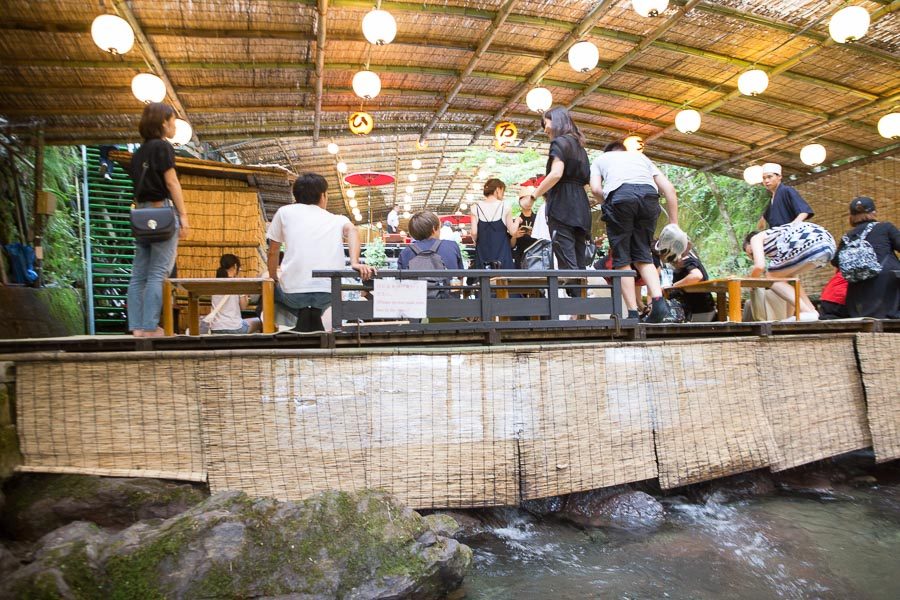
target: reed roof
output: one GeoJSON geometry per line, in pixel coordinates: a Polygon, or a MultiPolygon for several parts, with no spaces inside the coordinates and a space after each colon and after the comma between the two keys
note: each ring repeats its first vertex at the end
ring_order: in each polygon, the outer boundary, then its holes
{"type": "Polygon", "coordinates": [[[295,172],[316,171],[327,175],[334,190],[339,186],[335,157],[324,151],[328,141],[336,140],[351,171],[384,171],[398,175],[399,188],[372,190],[379,202],[371,214],[377,219],[406,183],[411,158],[423,159],[414,206],[453,210],[471,188],[472,174],[457,172],[458,154],[471,144],[489,146],[495,121],[510,120],[517,124],[523,144],[507,151],[536,147],[544,153],[547,142],[536,115],[525,106],[525,92],[539,83],[551,90],[556,104],[568,105],[593,149],[632,133],[645,137],[650,158],[739,177],[746,166],[765,161],[780,162],[788,175],[806,176],[811,170],[799,161],[799,148],[815,140],[828,148],[828,165],[898,153],[898,145],[877,135],[876,122],[900,103],[897,73],[900,43],[896,0],[855,0],[872,15],[872,25],[862,41],[838,45],[828,38],[828,19],[846,3],[809,0],[673,0],[663,16],[643,19],[632,10],[630,0],[424,0],[417,2],[380,2],[397,19],[398,38],[388,46],[370,46],[361,35],[361,20],[375,2],[359,0],[106,0],[105,11],[130,19],[138,33],[134,49],[120,57],[99,51],[90,38],[91,21],[104,10],[96,2],[9,0],[0,27],[0,113],[10,127],[41,128],[49,144],[136,141],[141,104],[131,95],[130,80],[137,72],[154,72],[170,82],[168,99],[193,126],[202,147],[246,164],[278,163],[295,172]],[[376,119],[376,130],[366,138],[350,136],[346,115],[362,105],[351,89],[351,78],[367,63],[382,79],[382,93],[364,106],[376,119]],[[601,64],[588,74],[575,72],[566,61],[568,48],[578,40],[591,40],[600,50],[601,64]],[[737,76],[754,65],[771,73],[769,89],[754,99],[737,93],[737,76]],[[685,105],[703,112],[702,130],[691,136],[674,129],[675,114],[685,105]],[[422,137],[429,143],[425,150],[415,146],[422,137]],[[324,43],[320,49],[316,39],[324,29],[324,43]],[[324,61],[320,79],[316,60],[324,61]]]}

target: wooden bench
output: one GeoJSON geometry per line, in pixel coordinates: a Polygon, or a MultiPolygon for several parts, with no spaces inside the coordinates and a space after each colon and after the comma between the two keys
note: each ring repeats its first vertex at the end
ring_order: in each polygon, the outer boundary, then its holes
{"type": "Polygon", "coordinates": [[[188,292],[188,324],[191,335],[199,335],[200,328],[199,307],[200,296],[250,294],[261,294],[263,312],[262,333],[275,333],[274,300],[274,281],[268,278],[174,278],[164,280],[163,286],[162,325],[166,336],[174,336],[173,296],[174,286],[179,286],[188,292]]]}
{"type": "Polygon", "coordinates": [[[699,282],[679,287],[669,287],[665,289],[666,295],[674,290],[680,290],[686,293],[700,293],[715,292],[717,297],[717,310],[719,319],[724,321],[727,314],[727,321],[738,323],[742,321],[742,313],[741,294],[743,289],[752,288],[771,288],[775,282],[786,282],[794,287],[794,295],[795,317],[799,322],[800,314],[800,283],[798,278],[762,278],[740,277],[728,277],[699,282]]]}

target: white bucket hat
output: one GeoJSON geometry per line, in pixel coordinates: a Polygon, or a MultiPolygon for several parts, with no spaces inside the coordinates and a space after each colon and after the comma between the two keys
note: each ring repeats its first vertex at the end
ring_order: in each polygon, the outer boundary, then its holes
{"type": "Polygon", "coordinates": [[[668,224],[663,229],[653,249],[659,254],[661,259],[666,262],[670,262],[682,256],[688,248],[689,240],[685,232],[676,224],[668,224]]]}

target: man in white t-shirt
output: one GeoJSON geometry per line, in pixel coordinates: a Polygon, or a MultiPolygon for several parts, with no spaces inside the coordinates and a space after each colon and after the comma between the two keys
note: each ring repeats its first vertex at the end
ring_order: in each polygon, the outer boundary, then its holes
{"type": "Polygon", "coordinates": [[[327,181],[320,174],[306,173],[297,178],[293,186],[294,204],[283,206],[275,213],[268,230],[269,245],[267,262],[269,277],[276,281],[275,302],[298,312],[297,331],[322,331],[321,314],[331,303],[331,279],[312,277],[312,270],[340,270],[345,268],[344,238],[349,246],[351,267],[359,272],[363,281],[375,275],[375,269],[359,263],[360,243],[357,231],[347,217],[327,212],[327,181]],[[284,244],[284,257],[279,270],[279,250],[284,244]]]}
{"type": "MultiPolygon", "coordinates": [[[[621,142],[613,142],[604,147],[604,152],[594,160],[591,166],[591,189],[596,198],[602,201],[602,219],[606,224],[614,270],[637,270],[646,284],[652,300],[652,309],[647,321],[661,323],[669,311],[668,304],[662,296],[662,290],[651,252],[651,244],[660,212],[659,193],[665,197],[669,223],[677,224],[677,195],[670,181],[642,152],[628,151],[621,142]]],[[[623,294],[629,318],[637,318],[637,304],[633,278],[629,277],[622,280],[623,294]]]]}
{"type": "Polygon", "coordinates": [[[399,231],[400,218],[399,217],[399,205],[394,204],[391,209],[386,218],[387,228],[388,233],[398,233],[399,231]]]}

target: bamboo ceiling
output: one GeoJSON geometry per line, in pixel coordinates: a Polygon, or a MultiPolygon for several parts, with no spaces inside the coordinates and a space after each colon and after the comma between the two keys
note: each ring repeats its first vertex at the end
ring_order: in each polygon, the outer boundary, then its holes
{"type": "Polygon", "coordinates": [[[167,100],[191,123],[203,150],[217,150],[246,164],[279,164],[291,170],[323,172],[337,190],[336,158],[325,151],[327,142],[336,140],[351,171],[374,170],[398,175],[398,185],[373,190],[373,221],[406,185],[412,158],[424,161],[415,185],[414,206],[451,211],[472,188],[474,173],[457,171],[458,154],[471,144],[488,146],[497,120],[516,122],[522,143],[509,151],[533,147],[545,153],[547,140],[523,98],[538,83],[552,90],[555,104],[567,105],[594,148],[634,132],[647,140],[646,154],[660,162],[685,165],[739,177],[746,166],[763,161],[781,162],[787,175],[806,175],[811,170],[799,161],[799,148],[816,140],[828,149],[828,165],[898,153],[898,145],[877,135],[876,121],[899,105],[900,0],[853,0],[873,17],[868,34],[859,43],[835,44],[828,36],[828,18],[849,3],[842,0],[674,0],[659,18],[642,18],[632,10],[630,0],[457,0],[380,3],[397,19],[398,37],[389,46],[370,46],[361,33],[361,20],[376,2],[363,0],[109,0],[105,2],[4,0],[0,32],[0,112],[14,132],[42,130],[47,143],[136,142],[141,104],[131,95],[130,80],[137,72],[155,72],[170,84],[167,100]],[[376,130],[367,137],[352,137],[347,130],[347,114],[361,106],[349,83],[367,61],[382,80],[382,93],[364,106],[376,119],[376,130]],[[136,46],[122,57],[99,51],[90,38],[90,22],[105,11],[130,20],[136,31],[136,46]],[[600,66],[589,73],[576,73],[567,62],[568,47],[580,40],[590,40],[600,49],[600,66]],[[763,95],[750,98],[737,92],[737,76],[754,65],[770,73],[770,85],[763,95]],[[691,136],[674,129],[675,114],[686,105],[703,113],[702,129],[691,136]],[[426,150],[416,150],[419,138],[428,142],[426,150]]]}

